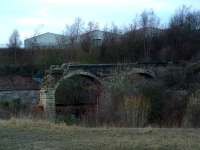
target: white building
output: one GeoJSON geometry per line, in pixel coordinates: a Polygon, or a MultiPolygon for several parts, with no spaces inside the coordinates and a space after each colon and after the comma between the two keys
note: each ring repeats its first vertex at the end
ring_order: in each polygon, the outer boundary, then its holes
{"type": "MultiPolygon", "coordinates": [[[[51,33],[47,32],[47,33],[42,34],[25,40],[24,43],[24,47],[27,48],[63,48],[67,47],[70,43],[70,38],[62,35],[51,33]]],[[[101,46],[103,42],[103,41],[107,35],[111,35],[111,33],[110,32],[106,32],[98,30],[94,30],[94,31],[87,32],[83,34],[81,34],[75,42],[78,44],[79,44],[84,41],[86,42],[90,42],[91,45],[97,47],[101,46]]]]}
{"type": "Polygon", "coordinates": [[[92,31],[85,33],[80,36],[80,41],[89,40],[90,40],[91,44],[96,47],[97,47],[101,46],[105,37],[106,32],[98,30],[93,30],[95,31],[92,31]]]}
{"type": "Polygon", "coordinates": [[[28,39],[25,39],[24,44],[25,48],[63,48],[67,45],[68,41],[68,40],[65,36],[57,34],[46,32],[48,33],[46,33],[36,36],[33,37],[28,39]]]}

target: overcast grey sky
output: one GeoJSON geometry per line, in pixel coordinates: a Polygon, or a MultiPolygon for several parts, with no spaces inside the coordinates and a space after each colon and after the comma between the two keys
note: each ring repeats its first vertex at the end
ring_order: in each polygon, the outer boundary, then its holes
{"type": "Polygon", "coordinates": [[[177,8],[183,5],[190,6],[194,9],[200,9],[200,0],[5,0],[1,2],[0,15],[0,21],[1,19],[0,28],[1,33],[0,40],[0,44],[4,44],[7,43],[9,37],[13,30],[17,28],[20,33],[22,40],[33,35],[35,30],[39,28],[40,33],[48,32],[61,33],[64,29],[65,25],[73,22],[74,18],[81,17],[85,22],[92,21],[96,21],[102,26],[113,22],[117,25],[121,26],[129,24],[137,14],[141,13],[144,9],[153,9],[156,14],[161,19],[163,24],[167,22],[169,18],[174,12],[177,8]]]}

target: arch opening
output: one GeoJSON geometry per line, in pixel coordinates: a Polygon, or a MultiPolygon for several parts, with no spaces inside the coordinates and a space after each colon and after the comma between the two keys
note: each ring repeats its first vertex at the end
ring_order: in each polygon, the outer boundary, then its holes
{"type": "Polygon", "coordinates": [[[146,82],[154,80],[155,77],[150,74],[142,72],[129,72],[131,73],[127,74],[128,79],[131,83],[136,84],[137,83],[146,82]]]}
{"type": "Polygon", "coordinates": [[[76,74],[67,77],[61,80],[61,82],[56,86],[55,97],[55,101],[56,117],[61,120],[70,123],[80,123],[84,121],[85,122],[91,122],[95,120],[96,115],[98,111],[99,99],[101,95],[102,91],[102,86],[99,80],[98,80],[92,76],[91,76],[84,74],[76,74]]]}
{"type": "Polygon", "coordinates": [[[200,81],[200,64],[199,63],[196,63],[192,64],[187,67],[186,66],[185,73],[188,84],[189,82],[191,85],[195,83],[199,83],[200,81]]]}
{"type": "Polygon", "coordinates": [[[151,75],[146,73],[139,73],[137,74],[145,78],[146,79],[153,79],[155,78],[151,75]]]}

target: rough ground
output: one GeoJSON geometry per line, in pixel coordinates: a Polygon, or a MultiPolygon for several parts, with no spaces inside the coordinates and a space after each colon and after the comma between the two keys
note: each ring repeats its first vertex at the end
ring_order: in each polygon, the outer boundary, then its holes
{"type": "Polygon", "coordinates": [[[58,125],[42,122],[36,122],[28,120],[13,120],[9,121],[0,121],[0,150],[200,150],[200,129],[154,129],[150,128],[140,129],[118,128],[88,128],[72,127],[68,127],[64,125],[58,125]]]}

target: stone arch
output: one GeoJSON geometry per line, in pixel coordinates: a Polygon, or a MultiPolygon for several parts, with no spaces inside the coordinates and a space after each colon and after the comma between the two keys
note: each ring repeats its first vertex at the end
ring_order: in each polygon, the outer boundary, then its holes
{"type": "Polygon", "coordinates": [[[193,63],[188,65],[188,66],[185,67],[184,71],[184,75],[185,83],[190,84],[196,83],[200,83],[200,62],[196,62],[198,63],[193,63]]]}
{"type": "Polygon", "coordinates": [[[133,69],[129,72],[128,73],[129,76],[134,74],[143,76],[144,77],[150,79],[155,79],[156,77],[156,75],[154,71],[145,69],[144,69],[137,68],[133,69]]]}
{"type": "Polygon", "coordinates": [[[189,65],[185,68],[185,73],[188,74],[195,74],[200,72],[200,62],[196,63],[193,63],[189,65]]]}
{"type": "MultiPolygon", "coordinates": [[[[54,120],[55,120],[56,114],[56,91],[60,85],[68,79],[69,79],[76,76],[82,76],[87,78],[91,80],[96,84],[101,87],[101,90],[103,90],[103,85],[101,81],[98,77],[91,73],[78,70],[79,71],[74,71],[67,74],[60,78],[55,84],[52,88],[42,89],[40,95],[41,93],[40,97],[44,107],[45,112],[47,119],[54,120]]],[[[99,101],[97,98],[97,103],[96,108],[97,106],[96,110],[98,111],[98,107],[99,101]]]]}
{"type": "Polygon", "coordinates": [[[103,85],[102,82],[98,77],[91,73],[83,71],[81,71],[77,70],[79,71],[74,71],[69,73],[63,77],[58,81],[57,82],[54,87],[55,91],[61,83],[67,79],[72,77],[75,76],[82,76],[92,79],[97,83],[100,85],[103,85]]]}

